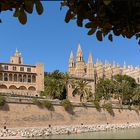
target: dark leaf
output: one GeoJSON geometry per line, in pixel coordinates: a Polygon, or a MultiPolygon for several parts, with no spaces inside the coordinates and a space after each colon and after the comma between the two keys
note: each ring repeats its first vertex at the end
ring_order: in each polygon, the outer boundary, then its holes
{"type": "Polygon", "coordinates": [[[66,14],[65,21],[67,24],[69,22],[72,16],[71,11],[69,9],[66,14]]]}
{"type": "Polygon", "coordinates": [[[90,22],[86,24],[85,27],[88,28],[92,28],[93,24],[94,26],[93,22],[90,22]]]}
{"type": "Polygon", "coordinates": [[[110,41],[114,41],[113,40],[112,34],[109,34],[108,38],[110,41]]]}
{"type": "Polygon", "coordinates": [[[21,8],[20,12],[20,16],[19,14],[18,18],[21,24],[26,24],[27,20],[27,16],[24,10],[21,8]]]}
{"type": "Polygon", "coordinates": [[[96,34],[97,39],[100,41],[102,41],[102,32],[101,31],[97,31],[96,34]]]}
{"type": "Polygon", "coordinates": [[[20,14],[20,13],[19,9],[16,9],[13,15],[14,17],[18,17],[20,14]]]}
{"type": "Polygon", "coordinates": [[[119,36],[121,33],[121,31],[114,28],[113,31],[113,33],[117,36],[119,36]]]}
{"type": "Polygon", "coordinates": [[[82,18],[78,18],[77,21],[77,25],[81,27],[83,26],[83,22],[82,24],[83,19],[82,18]]]}
{"type": "Polygon", "coordinates": [[[65,1],[63,2],[61,2],[61,7],[66,6],[67,6],[67,2],[65,1]]]}
{"type": "Polygon", "coordinates": [[[25,0],[25,9],[28,13],[32,13],[33,11],[34,2],[31,0],[25,0]]]}
{"type": "Polygon", "coordinates": [[[43,7],[41,2],[39,1],[41,0],[36,0],[35,5],[36,3],[36,10],[39,15],[41,15],[43,12],[43,7]]]}
{"type": "Polygon", "coordinates": [[[93,29],[89,30],[88,35],[90,35],[94,34],[94,33],[96,30],[96,28],[91,28],[93,29]]]}

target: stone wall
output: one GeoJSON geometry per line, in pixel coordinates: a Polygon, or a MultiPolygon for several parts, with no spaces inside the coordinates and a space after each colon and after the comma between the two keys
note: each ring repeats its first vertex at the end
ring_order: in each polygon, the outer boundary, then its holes
{"type": "Polygon", "coordinates": [[[78,125],[82,123],[86,125],[87,124],[105,124],[107,123],[112,124],[116,123],[116,124],[129,122],[130,123],[140,123],[140,117],[139,113],[134,111],[134,110],[123,109],[120,113],[118,109],[114,109],[115,115],[114,117],[112,116],[107,112],[103,110],[99,112],[94,108],[93,107],[89,107],[85,108],[80,106],[75,106],[73,112],[74,110],[73,114],[66,112],[62,106],[55,104],[54,106],[54,110],[50,111],[46,108],[41,108],[31,103],[30,104],[20,103],[9,103],[5,105],[4,109],[0,109],[0,128],[3,128],[4,126],[11,127],[41,127],[51,125],[78,125]]]}

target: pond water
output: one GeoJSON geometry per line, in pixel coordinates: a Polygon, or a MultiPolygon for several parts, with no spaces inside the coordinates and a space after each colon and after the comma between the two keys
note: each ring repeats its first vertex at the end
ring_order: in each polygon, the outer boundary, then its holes
{"type": "Polygon", "coordinates": [[[78,134],[62,135],[56,135],[44,137],[39,138],[42,139],[140,139],[140,128],[135,128],[137,129],[126,129],[120,130],[104,131],[94,132],[84,133],[78,134]]]}

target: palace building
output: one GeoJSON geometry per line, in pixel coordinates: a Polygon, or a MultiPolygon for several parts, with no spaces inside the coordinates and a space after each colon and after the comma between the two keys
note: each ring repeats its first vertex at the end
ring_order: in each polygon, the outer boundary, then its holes
{"type": "Polygon", "coordinates": [[[10,63],[0,63],[0,93],[8,93],[26,95],[34,95],[32,96],[39,95],[40,90],[41,91],[44,91],[44,64],[39,64],[33,65],[23,64],[23,59],[21,55],[17,49],[16,50],[14,56],[13,55],[10,59],[10,63]]]}
{"type": "MultiPolygon", "coordinates": [[[[107,78],[112,79],[114,75],[118,74],[127,75],[132,77],[137,81],[135,82],[140,83],[140,68],[138,67],[134,67],[131,65],[126,66],[125,62],[123,67],[122,68],[119,64],[115,64],[115,62],[112,64],[111,64],[107,61],[104,62],[106,63],[103,63],[97,59],[95,63],[93,63],[93,61],[92,54],[90,53],[88,58],[88,62],[87,63],[84,61],[83,54],[80,44],[78,44],[77,52],[76,57],[76,62],[72,51],[70,52],[70,56],[68,66],[68,72],[70,77],[76,78],[80,78],[85,79],[92,82],[91,83],[91,84],[93,92],[95,91],[95,86],[99,78],[107,78]]],[[[72,97],[71,92],[72,94],[72,89],[69,84],[69,96],[72,97]]]]}

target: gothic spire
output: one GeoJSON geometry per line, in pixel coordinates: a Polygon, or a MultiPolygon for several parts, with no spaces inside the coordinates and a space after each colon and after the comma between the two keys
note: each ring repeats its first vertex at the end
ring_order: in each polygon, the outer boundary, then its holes
{"type": "Polygon", "coordinates": [[[126,64],[124,60],[124,64],[123,68],[127,69],[126,68],[126,64]]]}
{"type": "Polygon", "coordinates": [[[79,61],[83,61],[83,56],[81,46],[79,42],[77,50],[76,61],[78,62],[79,61]]]}
{"type": "Polygon", "coordinates": [[[71,50],[70,54],[69,63],[69,67],[74,67],[74,62],[75,64],[74,60],[74,56],[72,50],[71,50]]]}
{"type": "Polygon", "coordinates": [[[70,56],[69,60],[74,60],[74,56],[72,51],[71,49],[70,56]]]}
{"type": "Polygon", "coordinates": [[[88,63],[92,63],[93,64],[92,54],[91,53],[89,54],[88,63]]]}

